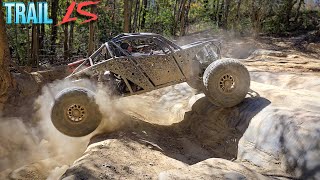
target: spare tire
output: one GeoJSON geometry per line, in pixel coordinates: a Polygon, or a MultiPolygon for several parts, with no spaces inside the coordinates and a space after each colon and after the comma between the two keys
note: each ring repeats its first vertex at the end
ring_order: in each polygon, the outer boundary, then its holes
{"type": "Polygon", "coordinates": [[[225,58],[227,59],[222,59],[215,61],[208,66],[204,73],[203,81],[204,85],[204,92],[208,98],[214,105],[222,107],[231,107],[236,105],[240,103],[245,97],[249,90],[250,86],[250,76],[248,71],[246,67],[237,60],[233,59],[225,58]]]}
{"type": "Polygon", "coordinates": [[[82,88],[71,88],[63,91],[55,98],[55,102],[52,109],[51,114],[51,119],[53,124],[56,128],[58,130],[62,133],[69,136],[75,137],[79,137],[87,135],[94,131],[99,125],[101,121],[102,117],[98,106],[95,102],[94,93],[89,90],[82,88]]]}

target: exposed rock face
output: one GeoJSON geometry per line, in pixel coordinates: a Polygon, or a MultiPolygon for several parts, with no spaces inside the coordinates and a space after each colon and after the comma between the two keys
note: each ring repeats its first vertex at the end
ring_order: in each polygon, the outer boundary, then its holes
{"type": "MultiPolygon", "coordinates": [[[[69,168],[63,164],[65,157],[59,157],[42,160],[38,158],[35,162],[13,171],[9,169],[1,169],[0,177],[9,177],[13,179],[42,179],[49,176],[53,179],[64,173],[61,179],[110,179],[114,178],[137,179],[180,179],[192,178],[215,179],[256,179],[277,177],[298,178],[319,178],[320,154],[319,146],[320,103],[320,84],[317,76],[306,74],[302,76],[294,74],[252,72],[252,91],[242,103],[232,108],[220,108],[213,105],[201,94],[194,95],[192,90],[186,83],[166,88],[144,95],[131,97],[121,103],[121,110],[129,114],[121,118],[123,126],[120,130],[110,134],[104,134],[93,137],[84,155],[80,158],[69,168]]],[[[2,146],[9,143],[3,142],[0,148],[1,155],[0,163],[5,164],[8,157],[15,157],[14,152],[7,151],[10,147],[2,146]]],[[[15,120],[15,129],[25,133],[25,137],[29,137],[27,128],[20,121],[15,120]]],[[[29,152],[39,155],[36,150],[40,147],[31,137],[30,142],[35,149],[29,152]]],[[[4,137],[14,136],[15,131],[1,131],[4,137]]],[[[68,145],[68,156],[73,153],[70,142],[66,141],[68,145]]],[[[1,141],[9,141],[12,139],[4,138],[1,141]]],[[[20,141],[13,141],[12,143],[22,144],[20,141]]],[[[6,130],[8,124],[2,126],[6,130]]],[[[32,157],[29,153],[24,157],[32,157]]]]}
{"type": "Polygon", "coordinates": [[[164,180],[185,179],[221,179],[234,180],[255,179],[263,180],[265,179],[270,179],[254,171],[249,169],[245,166],[227,160],[212,158],[214,159],[209,159],[190,166],[186,168],[183,168],[162,172],[159,175],[159,180],[164,180]]]}
{"type": "MultiPolygon", "coordinates": [[[[290,179],[294,178],[309,179],[319,179],[320,165],[320,114],[320,87],[319,64],[318,54],[303,54],[299,52],[290,50],[291,45],[278,39],[275,44],[281,48],[290,48],[283,52],[259,49],[267,47],[256,42],[235,44],[228,41],[231,48],[225,48],[229,57],[246,58],[244,62],[251,72],[252,84],[252,90],[244,102],[235,107],[223,109],[212,105],[203,94],[194,95],[194,90],[184,83],[141,95],[131,97],[120,104],[121,109],[110,115],[126,112],[120,119],[114,118],[114,122],[118,120],[124,125],[116,132],[97,135],[93,137],[85,153],[71,167],[67,166],[82,154],[87,144],[88,140],[74,144],[77,139],[68,139],[55,131],[50,134],[56,141],[49,140],[42,144],[39,139],[33,139],[28,128],[18,120],[8,123],[4,120],[0,126],[0,135],[5,138],[0,138],[0,179],[57,179],[62,175],[61,179],[241,179],[255,179],[276,178],[290,179]],[[49,151],[38,151],[42,149],[53,149],[45,147],[54,143],[58,144],[59,149],[56,154],[49,151]],[[6,167],[7,163],[15,163],[10,168],[6,167]],[[18,163],[13,160],[18,158],[24,161],[18,163]],[[35,153],[37,158],[31,159],[35,153]],[[14,128],[7,128],[13,124],[14,128]],[[29,143],[32,148],[28,149],[29,143]],[[17,139],[11,137],[22,137],[17,139]]],[[[35,76],[31,84],[19,87],[20,91],[26,94],[37,91],[39,83],[46,79],[54,78],[50,74],[40,73],[35,76]]],[[[317,51],[318,44],[309,43],[310,51],[317,51]]],[[[45,118],[44,121],[49,122],[45,127],[46,131],[50,130],[50,119],[45,118]]],[[[269,47],[270,42],[267,49],[282,50],[278,48],[269,47]]],[[[103,106],[108,108],[109,101],[103,106]]],[[[22,82],[28,77],[21,77],[22,82]]]]}
{"type": "MultiPolygon", "coordinates": [[[[62,177],[62,179],[72,179],[76,180],[81,179],[132,179],[136,178],[145,179],[153,179],[159,173],[164,170],[179,168],[186,168],[185,164],[179,161],[166,156],[163,153],[159,147],[151,142],[141,142],[141,144],[124,137],[131,134],[120,133],[118,137],[113,137],[117,139],[110,139],[92,144],[88,148],[83,157],[77,160],[72,167],[68,169],[66,173],[62,177]]],[[[136,136],[133,132],[132,136],[136,136]]]]}
{"type": "Polygon", "coordinates": [[[287,57],[287,54],[281,51],[269,50],[262,49],[258,49],[256,50],[251,54],[251,58],[255,57],[256,56],[260,56],[264,55],[267,56],[282,57],[287,57]]]}
{"type": "MultiPolygon", "coordinates": [[[[256,179],[278,177],[318,178],[318,170],[320,159],[319,141],[320,107],[320,95],[315,92],[320,86],[314,86],[309,90],[299,89],[299,85],[291,86],[291,90],[275,86],[252,82],[252,92],[244,102],[235,107],[225,109],[214,106],[201,94],[192,97],[189,103],[192,107],[186,112],[182,121],[174,124],[165,126],[152,124],[135,119],[128,118],[127,125],[121,130],[110,135],[97,136],[92,141],[84,156],[80,159],[64,174],[63,178],[77,179],[81,177],[90,178],[121,178],[180,179],[201,178],[206,179],[210,178],[227,179],[239,178],[256,179]],[[222,158],[227,160],[211,158],[222,158]]],[[[186,89],[186,84],[174,86],[174,89],[186,89]]],[[[284,79],[277,82],[281,84],[291,84],[284,79]]],[[[153,101],[155,105],[161,102],[153,101]]]]}
{"type": "MultiPolygon", "coordinates": [[[[259,85],[256,91],[262,93],[259,95],[268,97],[272,105],[264,109],[252,119],[250,124],[239,143],[238,156],[238,160],[243,161],[247,161],[268,171],[272,172],[281,170],[295,176],[304,179],[313,178],[320,179],[320,173],[319,169],[320,165],[320,143],[319,139],[320,133],[320,106],[318,102],[320,99],[320,95],[316,92],[305,90],[292,90],[288,93],[285,89],[279,88],[273,86],[259,85]]],[[[319,89],[319,86],[314,88],[319,89]]]]}

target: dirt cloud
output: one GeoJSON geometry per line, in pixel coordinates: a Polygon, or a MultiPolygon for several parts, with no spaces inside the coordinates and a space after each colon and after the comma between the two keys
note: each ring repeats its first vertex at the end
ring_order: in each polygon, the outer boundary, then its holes
{"type": "Polygon", "coordinates": [[[131,122],[127,120],[133,118],[148,120],[150,122],[160,124],[170,124],[182,120],[184,112],[188,109],[188,105],[185,100],[191,97],[194,92],[194,90],[185,86],[177,85],[141,95],[121,98],[119,97],[111,97],[107,87],[97,87],[89,81],[84,80],[75,83],[68,80],[59,80],[43,87],[41,94],[35,101],[34,105],[36,109],[34,118],[27,122],[21,118],[1,118],[0,131],[1,138],[0,143],[0,177],[6,178],[8,175],[12,178],[19,178],[25,176],[26,173],[40,174],[39,179],[44,178],[55,179],[63,174],[66,169],[79,157],[84,153],[91,137],[99,133],[106,133],[114,131],[127,123],[131,122]],[[96,92],[96,101],[103,116],[102,122],[96,131],[87,136],[79,138],[74,138],[66,136],[58,131],[52,124],[50,115],[54,100],[58,93],[64,89],[71,87],[82,87],[90,90],[96,92]],[[174,106],[168,102],[176,101],[174,106]],[[181,96],[177,96],[177,92],[180,92],[181,96]]]}

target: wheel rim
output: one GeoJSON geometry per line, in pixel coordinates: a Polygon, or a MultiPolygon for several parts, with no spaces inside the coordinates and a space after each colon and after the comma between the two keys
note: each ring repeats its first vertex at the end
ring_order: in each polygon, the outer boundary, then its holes
{"type": "Polygon", "coordinates": [[[235,81],[232,75],[228,74],[224,74],[226,75],[221,76],[219,86],[219,90],[224,93],[232,93],[235,88],[236,84],[235,85],[235,81]]]}
{"type": "Polygon", "coordinates": [[[86,117],[87,112],[85,107],[79,104],[74,104],[68,107],[70,108],[67,108],[66,115],[67,119],[73,122],[79,122],[83,121],[86,117]]]}

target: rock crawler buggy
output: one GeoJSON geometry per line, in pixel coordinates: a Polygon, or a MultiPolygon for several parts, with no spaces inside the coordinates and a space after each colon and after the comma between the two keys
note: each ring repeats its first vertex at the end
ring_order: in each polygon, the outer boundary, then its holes
{"type": "MultiPolygon", "coordinates": [[[[222,59],[220,54],[221,44],[215,40],[204,40],[183,46],[179,46],[160,35],[149,33],[136,33],[132,34],[122,34],[115,37],[101,46],[97,51],[92,54],[89,58],[69,64],[72,73],[67,78],[73,80],[90,79],[92,82],[105,84],[111,89],[111,93],[121,96],[127,96],[139,94],[179,83],[186,82],[192,87],[203,92],[214,105],[222,107],[231,107],[236,105],[244,99],[250,87],[250,77],[247,69],[239,61],[232,59],[222,59]]],[[[74,87],[63,90],[55,98],[55,102],[52,108],[51,117],[53,124],[58,130],[66,135],[76,137],[84,136],[89,134],[97,128],[101,121],[102,117],[94,98],[94,92],[84,88],[74,87]]]]}

